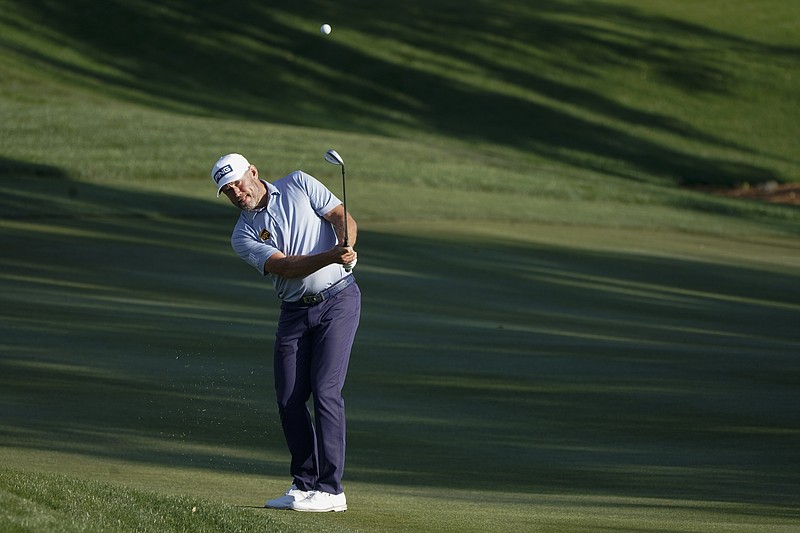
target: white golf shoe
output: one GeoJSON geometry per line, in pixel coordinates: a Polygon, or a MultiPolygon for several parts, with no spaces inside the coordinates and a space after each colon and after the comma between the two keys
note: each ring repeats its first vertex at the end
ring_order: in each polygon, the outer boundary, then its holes
{"type": "Polygon", "coordinates": [[[307,512],[338,512],[347,510],[346,498],[344,493],[336,495],[319,491],[309,492],[309,496],[304,499],[295,501],[291,504],[291,509],[296,511],[307,512]]]}
{"type": "Polygon", "coordinates": [[[292,485],[287,491],[284,496],[274,499],[269,500],[265,503],[265,507],[275,509],[291,509],[293,502],[306,499],[312,492],[299,490],[295,485],[292,485]]]}

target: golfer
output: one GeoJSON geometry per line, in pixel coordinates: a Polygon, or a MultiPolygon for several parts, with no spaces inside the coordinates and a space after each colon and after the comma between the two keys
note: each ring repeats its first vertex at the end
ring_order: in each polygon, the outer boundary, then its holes
{"type": "Polygon", "coordinates": [[[258,170],[241,155],[233,153],[221,157],[213,167],[212,178],[217,188],[217,195],[223,194],[242,211],[231,236],[232,248],[242,259],[271,280],[281,304],[274,348],[274,379],[280,420],[291,457],[290,471],[294,481],[284,496],[266,502],[265,507],[311,512],[346,511],[347,505],[341,482],[345,463],[345,410],[342,395],[352,346],[360,318],[360,290],[351,272],[358,257],[352,246],[343,246],[346,223],[350,244],[356,244],[357,224],[345,211],[341,202],[320,182],[302,171],[296,171],[272,183],[259,179],[258,170]],[[306,403],[313,395],[315,417],[313,421],[306,403]]]}

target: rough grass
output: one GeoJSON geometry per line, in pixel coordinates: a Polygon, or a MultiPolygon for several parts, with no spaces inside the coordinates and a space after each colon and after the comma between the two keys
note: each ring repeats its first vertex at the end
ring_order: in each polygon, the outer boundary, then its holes
{"type": "Polygon", "coordinates": [[[257,513],[229,505],[199,500],[188,496],[168,496],[113,485],[52,474],[25,473],[4,469],[0,471],[0,527],[7,532],[40,531],[86,532],[125,531],[148,532],[178,532],[293,531],[277,524],[270,515],[264,512],[257,513]]]}

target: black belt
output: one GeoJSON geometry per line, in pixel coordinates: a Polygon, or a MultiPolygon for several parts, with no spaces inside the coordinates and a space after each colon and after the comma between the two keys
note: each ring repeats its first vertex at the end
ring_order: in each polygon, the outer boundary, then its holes
{"type": "Polygon", "coordinates": [[[304,296],[299,299],[297,303],[303,302],[302,303],[310,305],[316,305],[332,297],[342,291],[356,281],[353,275],[348,275],[333,285],[318,293],[304,296]]]}

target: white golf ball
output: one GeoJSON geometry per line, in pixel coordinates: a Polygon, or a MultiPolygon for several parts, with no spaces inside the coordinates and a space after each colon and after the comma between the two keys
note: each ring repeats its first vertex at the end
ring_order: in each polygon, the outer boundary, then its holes
{"type": "Polygon", "coordinates": [[[328,24],[323,24],[320,28],[320,32],[325,35],[327,35],[331,33],[331,26],[328,24]]]}

